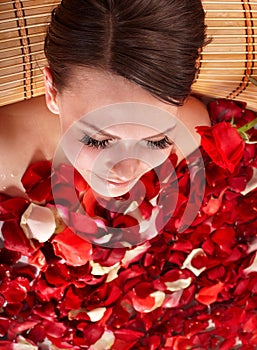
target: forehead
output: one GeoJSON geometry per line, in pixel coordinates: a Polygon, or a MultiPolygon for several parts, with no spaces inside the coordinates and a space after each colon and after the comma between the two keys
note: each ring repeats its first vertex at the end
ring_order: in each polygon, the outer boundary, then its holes
{"type": "MultiPolygon", "coordinates": [[[[129,103],[131,102],[145,104],[159,108],[168,112],[172,115],[176,115],[177,111],[177,107],[163,102],[152,95],[136,84],[129,81],[123,77],[114,75],[108,72],[85,68],[75,69],[71,75],[69,85],[59,93],[59,105],[61,120],[64,130],[75,121],[89,115],[89,113],[103,107],[119,103],[129,103]]],[[[106,120],[112,119],[114,124],[125,122],[133,122],[137,123],[141,119],[144,124],[147,118],[146,111],[138,110],[137,115],[123,108],[122,113],[118,114],[112,115],[106,110],[106,120]]],[[[103,123],[103,119],[99,114],[95,114],[95,123],[99,118],[103,123]]],[[[155,111],[155,116],[158,120],[158,115],[155,111]]]]}
{"type": "Polygon", "coordinates": [[[85,128],[114,133],[119,136],[130,135],[133,137],[140,136],[145,133],[149,133],[151,131],[156,134],[161,133],[169,129],[174,129],[177,123],[176,117],[166,111],[151,105],[133,102],[127,103],[119,103],[103,107],[89,113],[83,117],[76,123],[81,129],[85,128]]]}

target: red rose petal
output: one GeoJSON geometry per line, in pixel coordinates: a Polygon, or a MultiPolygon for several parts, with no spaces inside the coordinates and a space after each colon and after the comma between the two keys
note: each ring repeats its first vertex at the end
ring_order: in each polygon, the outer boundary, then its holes
{"type": "Polygon", "coordinates": [[[74,309],[75,310],[80,308],[83,301],[79,295],[75,294],[72,287],[69,287],[60,305],[60,309],[65,309],[70,310],[74,309]]]}
{"type": "Polygon", "coordinates": [[[48,178],[51,174],[51,162],[47,161],[39,161],[29,165],[22,178],[22,183],[25,189],[30,189],[40,181],[43,179],[48,178]]]}
{"type": "Polygon", "coordinates": [[[244,327],[243,326],[245,332],[252,332],[256,330],[257,319],[257,315],[253,315],[245,322],[244,327]]]}
{"type": "Polygon", "coordinates": [[[97,289],[99,290],[92,294],[89,300],[88,304],[88,308],[91,309],[95,309],[96,305],[99,307],[106,307],[111,305],[116,301],[118,300],[121,295],[121,291],[119,287],[115,285],[110,284],[108,285],[103,285],[97,289]],[[98,300],[97,305],[96,302],[96,300],[98,300]]]}
{"type": "Polygon", "coordinates": [[[70,279],[70,273],[66,265],[59,263],[53,264],[53,263],[49,265],[45,273],[46,278],[47,282],[54,286],[59,287],[65,286],[69,283],[70,279]]]}
{"type": "Polygon", "coordinates": [[[144,298],[148,297],[148,295],[155,291],[151,283],[143,282],[139,284],[135,287],[135,292],[139,298],[144,298]]]}
{"type": "Polygon", "coordinates": [[[114,265],[122,260],[125,254],[126,250],[125,248],[114,248],[112,249],[106,248],[99,246],[93,246],[93,250],[92,259],[95,263],[99,263],[102,267],[103,266],[109,267],[114,265]]]}
{"type": "Polygon", "coordinates": [[[24,283],[17,278],[16,280],[12,280],[12,281],[7,280],[3,281],[3,282],[0,287],[0,292],[5,298],[7,302],[21,302],[26,298],[27,294],[27,290],[29,286],[24,287],[24,283]]]}
{"type": "Polygon", "coordinates": [[[28,264],[22,263],[18,263],[20,264],[15,265],[12,270],[12,275],[17,277],[18,279],[19,275],[21,277],[25,277],[27,278],[23,281],[28,281],[24,283],[28,284],[27,285],[26,288],[29,289],[28,280],[32,281],[35,277],[37,273],[37,271],[36,267],[33,266],[28,264]]]}
{"type": "Polygon", "coordinates": [[[36,325],[30,330],[29,335],[29,339],[31,339],[36,344],[42,342],[42,344],[46,336],[46,332],[44,326],[39,324],[37,325],[36,325]]]}
{"type": "Polygon", "coordinates": [[[23,231],[20,227],[17,222],[13,221],[8,221],[10,222],[5,222],[2,227],[2,233],[5,240],[4,243],[5,248],[8,249],[19,252],[26,256],[27,256],[34,252],[35,250],[31,244],[31,243],[26,237],[23,231]]]}
{"type": "Polygon", "coordinates": [[[226,189],[226,187],[220,194],[218,197],[218,198],[211,197],[208,201],[206,205],[202,208],[203,212],[209,216],[211,216],[217,213],[219,210],[222,204],[222,201],[224,193],[226,189]]]}
{"type": "Polygon", "coordinates": [[[14,342],[10,341],[1,340],[1,350],[13,350],[13,343],[14,342]]]}
{"type": "Polygon", "coordinates": [[[42,269],[47,266],[47,264],[45,256],[42,252],[41,250],[36,250],[38,251],[35,251],[29,256],[28,261],[30,264],[35,266],[41,269],[42,269]]]}
{"type": "Polygon", "coordinates": [[[231,121],[234,117],[237,121],[237,119],[241,118],[244,110],[246,106],[246,103],[239,101],[234,101],[227,99],[215,99],[217,100],[211,101],[208,105],[208,109],[211,120],[215,123],[223,121],[231,121]]]}
{"type": "Polygon", "coordinates": [[[26,191],[26,192],[31,200],[36,202],[38,203],[42,203],[46,201],[50,201],[52,200],[51,187],[51,179],[49,178],[43,180],[39,183],[33,187],[29,190],[26,191]]]}
{"type": "Polygon", "coordinates": [[[97,215],[96,210],[95,212],[97,205],[96,207],[97,202],[93,191],[91,190],[93,189],[88,189],[83,197],[83,198],[82,202],[85,210],[87,214],[91,217],[93,217],[97,215]]]}
{"type": "Polygon", "coordinates": [[[39,323],[39,321],[27,320],[23,320],[22,322],[14,321],[13,320],[8,330],[8,338],[10,339],[14,339],[18,336],[17,335],[29,330],[39,323]]]}
{"type": "Polygon", "coordinates": [[[138,225],[138,221],[135,218],[128,215],[120,214],[115,217],[113,221],[113,227],[118,228],[118,227],[123,228],[127,228],[131,227],[136,226],[138,225]]]}
{"type": "Polygon", "coordinates": [[[70,215],[70,224],[73,229],[74,227],[74,231],[77,232],[85,233],[85,235],[94,235],[96,234],[98,230],[96,222],[91,218],[84,214],[82,214],[71,212],[70,215]]]}
{"type": "Polygon", "coordinates": [[[202,126],[197,127],[197,131],[201,136],[201,144],[203,148],[217,165],[224,169],[226,169],[232,173],[235,169],[235,168],[239,163],[243,155],[244,151],[244,142],[240,135],[234,127],[230,123],[222,122],[217,124],[212,127],[202,126]]]}
{"type": "Polygon", "coordinates": [[[78,171],[75,170],[74,173],[74,183],[75,187],[78,192],[84,192],[90,188],[86,181],[85,180],[78,172],[78,171]]]}
{"type": "Polygon", "coordinates": [[[152,211],[154,207],[149,202],[143,201],[139,206],[139,208],[141,212],[143,219],[147,220],[148,219],[151,217],[152,211]]]}
{"type": "Polygon", "coordinates": [[[19,302],[18,303],[12,302],[13,303],[8,303],[5,308],[5,311],[11,316],[13,316],[18,317],[18,316],[21,311],[23,307],[23,304],[19,302]]]}
{"type": "Polygon", "coordinates": [[[149,295],[144,298],[141,298],[136,295],[132,296],[132,301],[133,307],[134,307],[136,311],[144,313],[144,312],[148,312],[150,310],[155,306],[155,298],[149,295]]]}
{"type": "Polygon", "coordinates": [[[235,243],[235,232],[233,228],[231,227],[226,227],[228,228],[224,228],[218,229],[213,233],[211,238],[213,242],[217,243],[220,249],[224,251],[224,252],[231,253],[231,250],[235,243]]]}
{"type": "Polygon", "coordinates": [[[205,287],[200,290],[195,297],[197,301],[205,305],[209,305],[217,301],[218,295],[223,289],[224,285],[220,282],[215,285],[209,287],[205,287]]]}
{"type": "Polygon", "coordinates": [[[146,199],[150,200],[156,196],[159,192],[160,188],[160,185],[157,177],[154,171],[149,171],[140,178],[140,180],[144,185],[146,192],[146,196],[145,194],[146,199]]]}
{"type": "Polygon", "coordinates": [[[69,208],[73,208],[77,206],[78,206],[79,202],[78,196],[76,192],[74,186],[73,188],[70,184],[62,183],[53,186],[53,195],[54,201],[56,205],[61,205],[69,208]]]}
{"type": "Polygon", "coordinates": [[[60,322],[54,322],[46,321],[43,323],[47,336],[48,336],[52,338],[62,338],[64,335],[67,329],[67,328],[64,323],[60,322]]]}
{"type": "Polygon", "coordinates": [[[123,329],[125,330],[117,330],[114,332],[115,336],[115,341],[112,347],[112,350],[128,350],[132,348],[137,342],[140,338],[144,336],[144,333],[138,331],[127,329],[123,329]]]}
{"type": "Polygon", "coordinates": [[[3,295],[0,294],[0,308],[2,308],[3,307],[5,303],[5,299],[3,295]]]}
{"type": "Polygon", "coordinates": [[[55,235],[52,241],[53,248],[56,255],[61,257],[65,260],[68,265],[77,266],[81,266],[87,263],[91,257],[92,249],[92,244],[85,240],[79,237],[67,227],[65,230],[57,235],[55,235]]]}
{"type": "MultiPolygon", "coordinates": [[[[60,338],[55,335],[56,336],[52,336],[48,334],[47,337],[48,340],[58,349],[70,349],[75,350],[73,345],[71,345],[67,340],[66,342],[65,337],[62,337],[60,338]]],[[[77,347],[76,350],[78,350],[77,347]]]]}
{"type": "Polygon", "coordinates": [[[86,344],[89,346],[96,343],[102,336],[104,332],[105,328],[96,324],[92,324],[90,325],[89,325],[83,329],[83,333],[86,341],[86,344]]]}
{"type": "Polygon", "coordinates": [[[0,251],[0,263],[3,264],[11,265],[13,264],[20,259],[22,253],[13,251],[3,248],[0,251]]]}
{"type": "Polygon", "coordinates": [[[33,289],[36,295],[39,300],[46,301],[50,301],[51,299],[59,301],[63,296],[64,292],[66,286],[57,287],[49,286],[45,280],[43,279],[41,279],[35,282],[33,288],[33,289]]]}
{"type": "Polygon", "coordinates": [[[33,310],[33,314],[38,316],[43,319],[47,320],[51,322],[55,319],[56,315],[56,311],[54,303],[41,303],[41,305],[35,305],[33,310]]]}
{"type": "Polygon", "coordinates": [[[11,323],[11,321],[8,317],[8,319],[4,317],[0,317],[0,337],[4,337],[6,334],[9,327],[11,323]]]}
{"type": "Polygon", "coordinates": [[[30,165],[27,169],[22,178],[21,181],[29,197],[33,200],[40,202],[51,199],[51,178],[50,180],[51,172],[51,162],[47,161],[40,161],[30,165]]]}
{"type": "Polygon", "coordinates": [[[13,219],[19,220],[22,214],[26,209],[29,203],[28,199],[22,198],[8,198],[7,196],[7,199],[3,201],[0,201],[0,220],[4,221],[11,220],[15,220],[13,219]]]}

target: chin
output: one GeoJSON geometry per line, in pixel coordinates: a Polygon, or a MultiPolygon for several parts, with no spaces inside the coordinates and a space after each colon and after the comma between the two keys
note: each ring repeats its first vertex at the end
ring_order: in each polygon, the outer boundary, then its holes
{"type": "Polygon", "coordinates": [[[110,197],[118,197],[123,195],[127,193],[133,186],[133,184],[128,185],[130,184],[123,185],[119,184],[119,185],[108,184],[107,186],[107,190],[109,194],[110,197]]]}
{"type": "Polygon", "coordinates": [[[134,185],[135,181],[120,183],[115,182],[104,179],[94,174],[94,175],[90,174],[90,176],[87,176],[82,174],[82,175],[94,192],[103,197],[118,197],[123,195],[129,191],[134,185]]]}

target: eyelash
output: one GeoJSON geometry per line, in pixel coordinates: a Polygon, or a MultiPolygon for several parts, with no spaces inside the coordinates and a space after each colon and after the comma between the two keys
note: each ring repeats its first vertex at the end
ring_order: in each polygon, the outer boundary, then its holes
{"type": "MultiPolygon", "coordinates": [[[[97,149],[103,149],[107,148],[110,144],[110,139],[101,140],[97,140],[93,138],[88,135],[84,135],[80,141],[81,142],[85,145],[97,149]]],[[[154,149],[164,149],[172,145],[173,144],[166,135],[163,139],[156,141],[151,141],[147,140],[147,144],[149,148],[154,149]]]]}
{"type": "Polygon", "coordinates": [[[108,139],[102,140],[100,141],[90,137],[91,136],[85,135],[84,135],[80,141],[81,142],[86,145],[90,147],[92,147],[98,149],[103,149],[109,146],[109,144],[110,140],[108,139]]]}
{"type": "Polygon", "coordinates": [[[171,140],[166,136],[162,139],[157,141],[149,141],[148,139],[147,144],[148,146],[153,149],[163,149],[167,148],[173,144],[171,140]]]}

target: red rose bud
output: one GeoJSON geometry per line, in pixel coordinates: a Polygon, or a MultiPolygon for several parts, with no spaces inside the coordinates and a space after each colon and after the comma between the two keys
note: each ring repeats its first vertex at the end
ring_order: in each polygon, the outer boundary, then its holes
{"type": "Polygon", "coordinates": [[[233,119],[237,120],[241,118],[243,113],[244,113],[246,106],[246,102],[227,100],[229,99],[218,99],[209,103],[208,107],[208,111],[210,116],[211,121],[214,123],[225,121],[230,121],[233,119]]]}
{"type": "Polygon", "coordinates": [[[220,167],[227,170],[232,173],[233,173],[236,167],[239,163],[242,158],[244,150],[245,144],[237,129],[233,127],[230,123],[226,122],[222,122],[211,127],[205,126],[199,126],[196,128],[197,132],[201,135],[201,144],[203,148],[213,161],[216,164],[220,167]]]}

